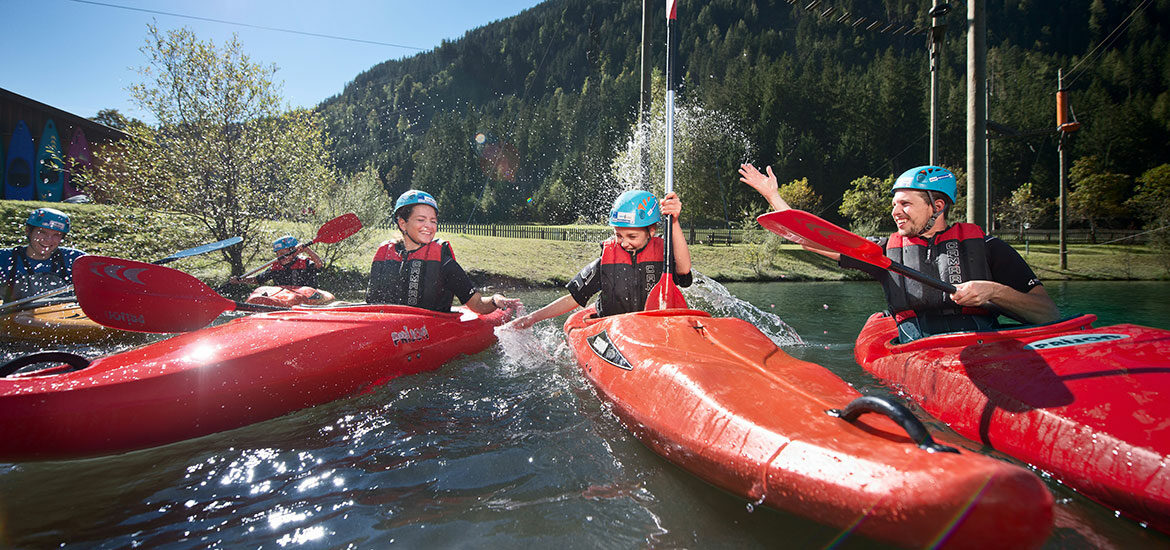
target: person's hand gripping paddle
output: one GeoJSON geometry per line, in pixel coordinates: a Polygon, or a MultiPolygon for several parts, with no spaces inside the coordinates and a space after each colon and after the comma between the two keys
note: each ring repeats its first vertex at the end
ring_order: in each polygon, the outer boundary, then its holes
{"type": "MultiPolygon", "coordinates": [[[[337,217],[322,225],[313,240],[302,245],[306,247],[317,243],[334,244],[351,236],[359,231],[363,227],[360,220],[355,213],[348,213],[337,217]]],[[[239,277],[243,279],[254,276],[278,261],[283,257],[275,258],[239,277]]],[[[228,288],[230,284],[222,284],[214,290],[221,292],[228,288]]]]}
{"type": "MultiPolygon", "coordinates": [[[[673,220],[671,216],[664,217],[665,228],[664,235],[665,245],[663,274],[658,282],[651,290],[645,305],[645,310],[654,310],[680,308],[687,308],[686,300],[673,280],[672,243],[672,232],[673,220]]],[[[665,194],[669,195],[673,190],[673,147],[674,107],[673,60],[672,51],[673,23],[676,18],[677,1],[672,0],[667,3],[667,28],[666,107],[666,142],[665,165],[665,194]]]]}

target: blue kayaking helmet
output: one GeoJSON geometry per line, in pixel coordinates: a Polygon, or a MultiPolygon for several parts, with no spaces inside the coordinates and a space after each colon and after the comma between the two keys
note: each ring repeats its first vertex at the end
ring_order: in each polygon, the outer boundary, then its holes
{"type": "Polygon", "coordinates": [[[940,192],[946,195],[952,204],[956,203],[957,183],[955,175],[950,171],[942,167],[926,165],[913,168],[900,175],[896,180],[891,191],[891,195],[899,189],[915,189],[930,192],[940,192]]]}
{"type": "Polygon", "coordinates": [[[646,191],[633,190],[622,193],[614,202],[609,217],[609,225],[615,227],[637,228],[650,226],[658,222],[661,216],[658,201],[654,195],[646,191]]]}
{"type": "Polygon", "coordinates": [[[418,190],[412,189],[405,192],[398,197],[393,211],[397,213],[401,208],[418,204],[425,204],[434,208],[438,212],[437,202],[431,194],[418,190]]]}
{"type": "Polygon", "coordinates": [[[299,241],[295,237],[288,235],[276,239],[273,243],[273,251],[278,252],[282,250],[295,247],[299,245],[299,241]]]}
{"type": "Polygon", "coordinates": [[[68,233],[71,225],[69,216],[63,212],[52,208],[37,208],[31,212],[27,220],[27,225],[68,233]]]}

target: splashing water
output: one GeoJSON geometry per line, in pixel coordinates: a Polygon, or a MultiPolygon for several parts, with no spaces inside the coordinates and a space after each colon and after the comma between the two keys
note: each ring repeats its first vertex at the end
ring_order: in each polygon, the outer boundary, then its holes
{"type": "MultiPolygon", "coordinates": [[[[676,105],[674,148],[675,152],[674,167],[676,174],[676,186],[682,196],[687,188],[702,186],[710,182],[687,182],[692,167],[688,164],[690,158],[701,162],[708,160],[699,150],[739,156],[739,160],[744,161],[752,156],[753,146],[749,138],[740,128],[741,124],[728,114],[704,108],[700,105],[676,105]]],[[[659,113],[646,123],[635,125],[623,151],[617,151],[611,167],[611,174],[619,188],[616,193],[631,189],[654,189],[660,192],[664,187],[666,131],[664,115],[659,113]],[[648,174],[643,174],[643,150],[647,154],[648,174]]]]}
{"type": "Polygon", "coordinates": [[[738,317],[756,326],[775,343],[779,346],[805,345],[804,341],[796,331],[775,314],[762,310],[730,293],[725,287],[716,281],[695,271],[695,283],[683,292],[691,308],[705,310],[717,317],[738,317]]]}

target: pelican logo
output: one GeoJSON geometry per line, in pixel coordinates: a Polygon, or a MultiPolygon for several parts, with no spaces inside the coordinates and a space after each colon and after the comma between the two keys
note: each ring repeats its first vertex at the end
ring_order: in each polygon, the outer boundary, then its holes
{"type": "Polygon", "coordinates": [[[605,331],[587,338],[590,347],[600,358],[609,363],[625,370],[632,370],[632,366],[628,361],[613,344],[605,331]]]}
{"type": "Polygon", "coordinates": [[[1027,350],[1042,350],[1114,341],[1124,339],[1129,337],[1129,335],[1119,334],[1097,333],[1085,334],[1061,336],[1036,341],[1023,346],[1027,350]]]}
{"type": "Polygon", "coordinates": [[[104,314],[107,320],[117,327],[133,325],[145,325],[145,320],[143,315],[126,312],[105,310],[104,314]]]}
{"type": "Polygon", "coordinates": [[[392,331],[391,335],[394,345],[397,346],[401,343],[410,343],[425,340],[429,340],[429,334],[425,325],[419,328],[415,329],[404,325],[401,331],[392,331]]]}
{"type": "Polygon", "coordinates": [[[110,279],[120,282],[128,282],[144,286],[147,284],[139,279],[140,274],[149,268],[127,268],[127,266],[110,263],[102,263],[94,262],[94,265],[90,267],[90,272],[99,277],[110,279]]]}

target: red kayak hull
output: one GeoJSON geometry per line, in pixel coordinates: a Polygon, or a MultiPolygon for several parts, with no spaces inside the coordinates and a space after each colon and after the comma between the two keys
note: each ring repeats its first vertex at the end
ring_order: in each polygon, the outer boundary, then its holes
{"type": "Polygon", "coordinates": [[[472,313],[439,313],[403,306],[353,306],[349,307],[282,311],[249,316],[95,360],[85,369],[66,373],[56,366],[30,375],[0,378],[0,461],[72,458],[116,453],[156,446],[236,428],[365,391],[400,376],[435,369],[459,355],[479,353],[495,342],[494,327],[507,320],[508,312],[500,311],[482,317],[472,313]]]}
{"type": "Polygon", "coordinates": [[[282,307],[291,307],[299,305],[326,305],[336,300],[335,296],[329,292],[306,286],[262,286],[255,289],[246,300],[246,303],[282,307]]]}
{"type": "Polygon", "coordinates": [[[644,312],[591,319],[592,308],[569,317],[564,329],[583,373],[627,429],[658,454],[711,483],[743,498],[906,547],[1001,548],[1037,548],[1049,536],[1053,519],[1053,498],[1041,480],[1029,470],[976,453],[930,453],[917,447],[895,423],[881,415],[862,415],[854,424],[826,413],[844,407],[861,394],[825,368],[787,355],[753,325],[735,318],[712,318],[704,312],[680,309],[644,312]]]}
{"type": "Polygon", "coordinates": [[[856,342],[855,357],[869,372],[911,395],[924,409],[966,437],[1027,462],[1088,497],[1168,533],[1170,527],[1170,331],[1125,324],[1092,329],[1093,315],[1081,316],[1048,325],[998,331],[939,335],[900,345],[890,343],[896,336],[896,325],[890,317],[878,313],[870,317],[856,342]]]}

